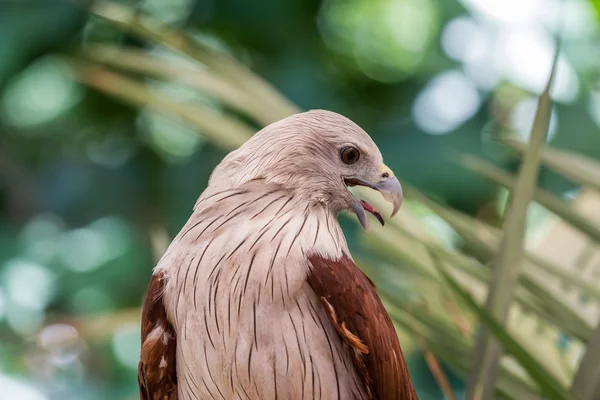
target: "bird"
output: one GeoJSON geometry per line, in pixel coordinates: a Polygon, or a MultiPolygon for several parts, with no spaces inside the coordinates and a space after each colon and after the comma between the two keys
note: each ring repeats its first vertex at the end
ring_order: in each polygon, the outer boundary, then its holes
{"type": "Polygon", "coordinates": [[[393,206],[392,218],[402,204],[402,188],[398,179],[384,163],[380,150],[368,134],[349,118],[328,110],[311,110],[291,115],[264,127],[238,148],[230,153],[215,167],[188,220],[174,238],[153,270],[142,308],[141,345],[138,378],[141,400],[243,399],[270,400],[304,399],[417,400],[416,395],[392,320],[377,294],[376,287],[354,262],[338,220],[339,213],[353,213],[362,227],[370,230],[370,213],[383,225],[385,221],[381,213],[366,201],[358,199],[349,188],[362,185],[379,192],[393,206]]]}

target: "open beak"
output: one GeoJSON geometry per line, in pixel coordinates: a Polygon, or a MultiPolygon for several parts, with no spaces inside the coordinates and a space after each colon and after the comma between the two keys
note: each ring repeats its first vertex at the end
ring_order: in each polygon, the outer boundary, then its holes
{"type": "MultiPolygon", "coordinates": [[[[343,179],[348,187],[355,186],[364,186],[379,191],[385,200],[389,201],[393,206],[391,217],[393,217],[399,210],[401,206],[403,197],[401,184],[388,167],[383,166],[381,176],[386,176],[375,182],[353,177],[343,179]]],[[[369,229],[369,224],[366,213],[367,211],[375,216],[382,226],[384,225],[384,220],[382,216],[374,207],[364,200],[360,200],[352,195],[354,200],[352,206],[353,210],[362,226],[367,232],[369,229]]]]}

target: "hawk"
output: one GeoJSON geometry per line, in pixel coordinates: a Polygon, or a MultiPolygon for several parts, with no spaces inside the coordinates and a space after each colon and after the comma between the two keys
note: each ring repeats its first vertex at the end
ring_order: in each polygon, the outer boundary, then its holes
{"type": "Polygon", "coordinates": [[[354,263],[337,218],[341,211],[352,211],[365,229],[369,228],[368,212],[384,224],[381,214],[366,201],[357,199],[347,188],[358,185],[378,190],[393,206],[392,216],[399,210],[402,200],[401,185],[390,169],[384,165],[381,153],[367,133],[349,119],[329,111],[314,110],[296,114],[265,127],[238,149],[227,155],[211,174],[208,186],[196,203],[190,218],[172,242],[154,269],[144,303],[142,319],[142,343],[138,374],[141,400],[244,399],[263,400],[312,399],[417,400],[394,327],[370,280],[354,263]]]}

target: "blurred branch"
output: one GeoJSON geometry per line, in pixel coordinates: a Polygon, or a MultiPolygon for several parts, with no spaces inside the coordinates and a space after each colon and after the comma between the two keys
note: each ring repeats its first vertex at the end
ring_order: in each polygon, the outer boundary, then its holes
{"type": "Polygon", "coordinates": [[[243,91],[252,95],[264,107],[272,111],[278,120],[300,111],[296,106],[291,103],[270,84],[252,72],[232,58],[219,53],[206,45],[166,26],[146,14],[138,15],[131,10],[118,4],[110,2],[101,2],[94,5],[91,10],[96,15],[104,19],[119,28],[132,33],[143,39],[166,45],[175,50],[196,59],[221,75],[226,80],[234,83],[243,91]]]}
{"type": "MultiPolygon", "coordinates": [[[[533,199],[562,218],[600,244],[600,228],[589,219],[572,208],[568,202],[543,189],[536,188],[533,193],[533,199]]],[[[459,162],[468,169],[488,178],[510,190],[515,190],[517,183],[517,179],[501,169],[474,156],[464,154],[459,157],[459,162]]]]}
{"type": "MultiPolygon", "coordinates": [[[[514,289],[517,283],[524,251],[525,227],[528,208],[537,186],[537,180],[540,167],[540,158],[541,148],[546,140],[550,120],[551,106],[550,89],[552,85],[558,59],[559,47],[557,47],[550,75],[545,89],[539,99],[531,135],[530,143],[524,157],[516,183],[510,197],[499,251],[493,259],[493,273],[486,304],[487,309],[492,317],[498,320],[502,324],[506,323],[510,306],[514,296],[514,289]]],[[[499,369],[499,364],[502,353],[502,345],[489,333],[489,324],[483,324],[480,331],[475,348],[472,369],[468,384],[467,398],[488,400],[494,398],[495,384],[499,369]]]]}
{"type": "Polygon", "coordinates": [[[73,326],[83,338],[89,341],[100,341],[112,336],[117,330],[126,325],[134,324],[138,326],[141,319],[141,308],[132,308],[97,314],[93,314],[75,317],[69,316],[53,318],[47,323],[65,323],[73,326]]]}
{"type": "Polygon", "coordinates": [[[172,239],[170,238],[166,229],[163,225],[154,224],[150,226],[149,231],[149,235],[154,265],[158,263],[163,255],[167,250],[172,239]]]}
{"type": "Polygon", "coordinates": [[[123,49],[115,46],[101,45],[89,45],[84,52],[85,57],[96,62],[122,69],[136,72],[159,78],[167,79],[177,83],[209,93],[222,103],[235,109],[251,117],[262,125],[267,125],[278,120],[280,115],[269,108],[265,107],[252,96],[234,85],[228,80],[224,79],[202,65],[195,67],[191,65],[178,65],[171,63],[166,59],[150,56],[147,52],[133,49],[123,49]]]}
{"type": "Polygon", "coordinates": [[[436,382],[447,400],[457,400],[457,399],[446,375],[440,365],[437,359],[433,354],[428,348],[426,344],[424,339],[421,340],[425,355],[425,360],[436,382]]]}
{"type": "MultiPolygon", "coordinates": [[[[548,166],[567,178],[578,184],[585,186],[589,186],[600,191],[600,164],[595,160],[589,157],[569,151],[555,149],[549,146],[543,146],[541,154],[542,161],[548,166]]],[[[507,139],[503,141],[512,148],[522,154],[526,151],[527,144],[516,140],[507,139]]]]}
{"type": "Polygon", "coordinates": [[[596,329],[589,342],[585,353],[581,361],[571,387],[571,394],[580,400],[596,400],[600,398],[600,323],[596,329]]]}
{"type": "MultiPolygon", "coordinates": [[[[374,227],[371,235],[365,235],[366,242],[373,250],[397,264],[414,267],[425,276],[441,284],[439,276],[431,270],[436,268],[432,260],[436,257],[445,261],[446,266],[463,288],[482,302],[485,297],[491,278],[491,272],[487,266],[465,254],[447,249],[434,242],[420,240],[401,227],[399,233],[387,227],[385,234],[380,227],[374,227]]],[[[592,332],[592,326],[578,310],[561,297],[562,293],[550,287],[543,286],[538,272],[529,268],[534,265],[528,262],[523,274],[519,278],[519,283],[516,287],[516,299],[519,306],[534,313],[537,318],[547,324],[556,326],[585,342],[592,332]]],[[[495,229],[452,210],[448,210],[420,194],[425,204],[430,204],[433,210],[457,229],[458,233],[467,237],[491,258],[498,250],[499,235],[495,229]]],[[[418,192],[406,185],[406,193],[413,199],[418,192]]],[[[533,352],[542,357],[549,351],[538,347],[533,352]]],[[[379,286],[380,291],[386,286],[379,286]]]]}
{"type": "MultiPolygon", "coordinates": [[[[543,394],[550,399],[562,400],[573,399],[562,386],[557,378],[550,373],[545,367],[532,356],[531,352],[521,345],[492,314],[484,308],[479,306],[472,296],[460,286],[456,280],[448,273],[441,262],[436,262],[436,266],[439,268],[440,272],[451,291],[466,305],[478,315],[482,323],[493,333],[495,338],[500,341],[509,353],[514,356],[533,379],[535,380],[543,394]]],[[[496,388],[496,384],[492,388],[492,397],[496,388]]],[[[500,371],[500,360],[498,359],[498,371],[500,371]]]]}
{"type": "MultiPolygon", "coordinates": [[[[499,250],[499,243],[502,234],[498,229],[474,218],[463,214],[455,210],[447,209],[408,185],[403,185],[407,196],[420,201],[451,225],[482,258],[491,259],[499,250]]],[[[596,299],[600,299],[600,291],[597,282],[585,280],[570,268],[556,264],[529,251],[525,251],[525,260],[536,269],[532,272],[529,267],[524,269],[524,274],[519,277],[519,284],[530,286],[538,283],[540,270],[553,275],[567,283],[573,285],[586,294],[596,299]]],[[[556,311],[560,309],[573,317],[566,326],[564,322],[558,325],[567,330],[577,327],[578,335],[584,334],[584,338],[588,338],[592,328],[581,317],[577,311],[563,303],[556,292],[549,292],[550,288],[540,287],[540,290],[545,290],[545,297],[550,298],[545,305],[550,306],[556,311]]],[[[434,253],[444,252],[444,260],[465,258],[464,254],[458,253],[454,254],[440,247],[424,242],[434,253]]],[[[480,277],[482,273],[486,273],[487,269],[483,268],[475,274],[474,268],[468,268],[467,271],[474,276],[480,277]]],[[[465,263],[461,263],[465,267],[469,266],[465,263]]],[[[485,279],[491,279],[485,275],[485,279]]]]}
{"type": "Polygon", "coordinates": [[[237,148],[253,135],[254,130],[240,121],[226,115],[217,113],[195,105],[174,101],[168,98],[164,94],[156,93],[143,84],[134,80],[98,67],[89,65],[79,62],[72,62],[71,65],[80,81],[96,89],[116,97],[126,102],[139,107],[149,107],[158,112],[178,117],[195,128],[199,129],[217,145],[227,150],[237,148]]]}
{"type": "MultiPolygon", "coordinates": [[[[463,376],[469,375],[469,357],[472,352],[473,342],[471,337],[458,334],[447,323],[446,316],[440,308],[433,305],[431,313],[423,307],[411,306],[410,302],[395,299],[397,294],[384,291],[378,286],[380,294],[385,301],[391,316],[394,321],[408,331],[415,337],[425,340],[430,351],[435,354],[436,358],[444,363],[454,371],[463,376]]],[[[512,358],[507,358],[502,359],[502,369],[498,387],[499,392],[511,399],[519,400],[536,398],[539,394],[539,389],[521,366],[512,358]]],[[[423,298],[430,302],[434,296],[429,295],[423,298]]]]}
{"type": "Polygon", "coordinates": [[[448,301],[443,303],[444,307],[453,318],[452,319],[457,327],[457,328],[464,336],[469,337],[473,334],[473,329],[463,312],[453,301],[448,301]]]}

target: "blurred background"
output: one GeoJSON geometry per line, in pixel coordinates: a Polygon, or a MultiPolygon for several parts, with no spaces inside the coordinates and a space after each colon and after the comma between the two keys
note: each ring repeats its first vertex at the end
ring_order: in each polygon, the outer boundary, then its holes
{"type": "MultiPolygon", "coordinates": [[[[336,111],[353,119],[374,137],[391,169],[405,182],[447,207],[498,228],[508,191],[452,158],[455,152],[470,154],[515,173],[520,160],[494,143],[500,138],[529,139],[539,95],[548,81],[558,33],[563,38],[554,84],[548,143],[554,147],[600,159],[600,22],[597,3],[587,0],[320,0],[135,0],[110,3],[75,0],[1,0],[0,5],[0,388],[1,400],[100,399],[137,399],[137,366],[139,351],[139,309],[154,264],[189,216],[216,163],[262,126],[297,110],[321,108],[336,111]],[[173,32],[183,32],[198,48],[188,48],[173,32]]],[[[444,398],[426,352],[409,328],[403,344],[421,400],[444,398]]],[[[423,226],[449,247],[463,252],[461,238],[447,222],[417,201],[408,206],[423,226]]],[[[562,199],[577,198],[579,185],[544,167],[538,182],[541,188],[562,199]]],[[[543,241],[553,220],[543,206],[530,209],[529,233],[543,241]]],[[[377,250],[365,245],[353,221],[342,220],[353,252],[377,259],[377,250]]],[[[442,362],[441,367],[459,399],[464,396],[464,372],[442,362]]],[[[407,293],[401,274],[395,292],[407,293]]]]}

